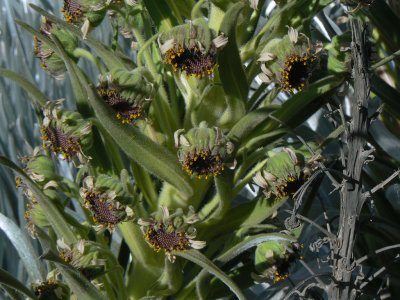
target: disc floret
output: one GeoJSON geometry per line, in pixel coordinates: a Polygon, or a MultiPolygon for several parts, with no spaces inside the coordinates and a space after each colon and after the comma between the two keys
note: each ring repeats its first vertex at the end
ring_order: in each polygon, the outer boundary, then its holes
{"type": "Polygon", "coordinates": [[[65,285],[53,278],[48,279],[48,280],[40,282],[38,281],[32,284],[32,286],[34,293],[38,300],[39,299],[56,299],[54,300],[61,299],[66,299],[67,295],[69,295],[69,288],[65,285]]]}

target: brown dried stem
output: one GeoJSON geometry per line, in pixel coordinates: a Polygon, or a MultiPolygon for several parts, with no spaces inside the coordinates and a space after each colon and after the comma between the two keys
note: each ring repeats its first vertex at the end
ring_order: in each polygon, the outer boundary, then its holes
{"type": "Polygon", "coordinates": [[[353,180],[349,181],[344,179],[340,194],[341,198],[341,208],[340,213],[339,228],[334,246],[333,276],[335,280],[332,284],[329,297],[336,300],[343,299],[354,299],[356,294],[352,282],[352,273],[355,266],[353,254],[353,250],[356,234],[356,226],[359,217],[358,213],[358,209],[362,201],[362,192],[361,175],[362,169],[369,152],[365,149],[367,141],[368,119],[368,101],[370,89],[370,83],[368,71],[368,60],[367,33],[366,26],[356,19],[352,19],[350,23],[352,31],[352,51],[353,65],[354,93],[351,103],[351,114],[352,120],[347,138],[348,146],[348,154],[344,174],[353,180]]]}

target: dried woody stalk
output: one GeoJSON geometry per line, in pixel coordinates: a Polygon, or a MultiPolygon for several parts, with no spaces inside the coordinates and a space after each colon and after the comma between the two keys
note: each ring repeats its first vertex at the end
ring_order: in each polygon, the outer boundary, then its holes
{"type": "Polygon", "coordinates": [[[329,294],[330,299],[356,299],[356,290],[352,284],[352,274],[355,268],[355,260],[353,256],[353,249],[356,236],[356,228],[363,201],[361,177],[362,168],[366,161],[372,150],[366,150],[368,123],[368,101],[370,89],[370,81],[368,71],[368,53],[367,28],[357,18],[350,21],[352,32],[352,47],[354,90],[354,94],[351,103],[351,113],[352,121],[350,125],[348,136],[348,146],[347,165],[343,175],[352,180],[344,180],[342,188],[340,192],[341,200],[341,207],[339,224],[339,228],[333,250],[333,275],[334,279],[329,294]]]}

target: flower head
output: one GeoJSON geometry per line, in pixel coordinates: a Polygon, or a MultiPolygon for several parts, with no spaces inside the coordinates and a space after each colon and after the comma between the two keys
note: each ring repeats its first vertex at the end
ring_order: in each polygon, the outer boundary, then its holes
{"type": "MultiPolygon", "coordinates": [[[[37,227],[41,227],[41,228],[50,226],[44,211],[37,199],[36,196],[29,186],[23,181],[21,177],[17,176],[15,180],[16,182],[16,187],[22,190],[27,200],[26,209],[25,208],[24,218],[26,222],[26,227],[32,238],[37,238],[37,227]]],[[[53,199],[58,195],[54,189],[48,187],[42,191],[48,196],[53,199]]]]}
{"type": "Polygon", "coordinates": [[[81,19],[83,16],[82,6],[78,0],[65,0],[64,3],[62,10],[63,13],[66,21],[70,23],[79,23],[81,19]]]}
{"type": "Polygon", "coordinates": [[[101,81],[97,91],[99,95],[110,108],[115,112],[115,116],[124,124],[132,123],[136,120],[145,116],[145,111],[153,97],[154,93],[154,86],[151,80],[151,76],[147,70],[143,68],[137,68],[132,71],[128,71],[120,69],[114,70],[110,75],[105,77],[108,80],[101,81]]]}
{"type": "Polygon", "coordinates": [[[32,286],[34,293],[37,298],[38,299],[43,300],[52,299],[56,300],[59,299],[66,299],[69,294],[69,288],[65,285],[53,279],[49,279],[46,281],[33,283],[32,286]]]}
{"type": "Polygon", "coordinates": [[[56,172],[54,163],[50,156],[44,155],[39,147],[35,147],[31,156],[24,156],[19,158],[24,165],[24,170],[27,175],[35,182],[41,187],[45,189],[51,186],[56,188],[57,184],[54,180],[58,178],[58,176],[56,172]]]}
{"type": "Polygon", "coordinates": [[[270,43],[273,45],[272,49],[265,49],[258,60],[262,64],[261,68],[262,72],[259,76],[264,82],[269,83],[274,81],[280,85],[281,90],[289,92],[302,91],[306,86],[318,62],[320,48],[320,44],[311,44],[308,38],[304,35],[300,35],[296,30],[291,27],[289,27],[287,36],[275,43],[270,43]]]}
{"type": "MultiPolygon", "coordinates": [[[[41,67],[45,70],[56,79],[63,79],[66,68],[63,60],[44,39],[38,36],[34,36],[34,55],[41,60],[41,67]]],[[[78,42],[76,37],[71,34],[70,32],[58,27],[58,26],[50,21],[46,18],[43,18],[42,25],[40,29],[40,33],[44,36],[50,38],[50,34],[56,36],[61,43],[66,52],[70,55],[72,59],[77,60],[72,54],[74,49],[78,46],[78,42]]]]}
{"type": "Polygon", "coordinates": [[[216,53],[214,50],[204,53],[196,46],[189,48],[185,48],[176,44],[175,46],[167,50],[164,55],[164,59],[165,63],[170,64],[175,72],[181,71],[185,71],[187,76],[194,76],[200,78],[206,76],[211,76],[216,68],[216,53]]]}
{"type": "Polygon", "coordinates": [[[178,210],[170,216],[168,208],[162,206],[162,216],[157,219],[139,219],[138,222],[144,235],[145,239],[151,248],[152,248],[157,252],[164,251],[165,254],[171,262],[175,262],[175,257],[173,253],[187,250],[191,248],[198,249],[205,248],[206,242],[193,240],[196,236],[196,231],[191,224],[195,223],[198,219],[194,213],[192,208],[190,208],[189,214],[184,216],[182,210],[178,210]]]}
{"type": "Polygon", "coordinates": [[[221,174],[225,167],[230,165],[233,163],[228,161],[234,149],[233,144],[224,136],[219,128],[208,128],[207,122],[201,122],[199,126],[191,129],[186,133],[182,129],[175,132],[175,146],[179,148],[178,152],[178,156],[183,168],[189,175],[200,179],[204,178],[204,179],[221,174]]]}
{"type": "Polygon", "coordinates": [[[274,241],[263,243],[257,246],[255,257],[256,268],[262,275],[256,275],[258,281],[262,282],[264,281],[276,283],[289,277],[289,269],[298,259],[302,259],[301,252],[303,245],[297,242],[285,243],[274,241]]]}
{"type": "Polygon", "coordinates": [[[164,58],[164,63],[171,65],[175,72],[185,72],[187,76],[193,76],[200,78],[207,76],[211,77],[217,65],[216,61],[218,49],[222,48],[228,41],[226,37],[222,36],[218,36],[201,20],[196,20],[187,24],[175,27],[170,33],[162,35],[159,41],[161,52],[164,58]]]}
{"type": "Polygon", "coordinates": [[[134,103],[130,103],[127,99],[124,98],[119,90],[115,88],[111,88],[99,87],[97,91],[100,97],[102,97],[105,102],[115,111],[117,119],[118,119],[124,124],[128,124],[144,115],[143,107],[139,104],[134,103]]]}
{"type": "Polygon", "coordinates": [[[129,197],[122,186],[118,179],[107,175],[99,175],[95,182],[95,178],[91,176],[86,177],[83,182],[83,186],[80,190],[80,194],[84,202],[84,206],[92,212],[93,219],[96,224],[95,229],[100,230],[107,229],[111,231],[114,229],[117,224],[133,219],[134,214],[132,209],[127,205],[122,204],[121,202],[128,202],[129,197]]]}
{"type": "Polygon", "coordinates": [[[96,25],[100,23],[103,19],[105,15],[108,6],[113,1],[93,0],[64,0],[64,4],[62,10],[65,20],[69,23],[76,24],[80,24],[87,20],[92,24],[96,25]]]}
{"type": "Polygon", "coordinates": [[[54,153],[63,155],[64,159],[70,159],[77,157],[80,163],[86,162],[87,158],[83,153],[82,149],[85,147],[89,147],[91,143],[91,123],[82,119],[82,118],[78,112],[65,111],[61,109],[62,100],[57,101],[49,101],[46,105],[43,111],[44,117],[43,123],[41,129],[43,144],[44,148],[48,148],[54,153]]]}
{"type": "Polygon", "coordinates": [[[301,153],[297,152],[290,148],[285,148],[280,152],[269,152],[270,156],[266,163],[266,167],[259,171],[254,178],[254,182],[262,188],[268,198],[272,192],[279,199],[286,197],[292,197],[303,184],[304,180],[303,168],[305,167],[304,162],[304,158],[301,153]]]}
{"type": "MultiPolygon", "coordinates": [[[[45,195],[51,199],[55,199],[57,197],[57,193],[55,189],[58,185],[57,180],[58,176],[55,171],[55,167],[51,158],[40,153],[39,148],[35,148],[32,156],[24,156],[19,159],[25,164],[24,169],[25,173],[40,187],[45,195]]],[[[35,194],[19,175],[15,178],[16,183],[16,187],[22,190],[28,202],[26,205],[26,210],[24,214],[24,217],[27,224],[26,226],[32,237],[36,238],[36,226],[45,227],[49,225],[49,224],[43,210],[38,202],[35,194]]]]}
{"type": "Polygon", "coordinates": [[[63,261],[71,266],[77,270],[89,280],[92,280],[101,275],[105,273],[105,266],[107,263],[107,261],[103,254],[104,254],[104,249],[102,249],[102,246],[92,241],[80,240],[76,243],[72,245],[67,245],[62,238],[61,240],[57,240],[57,248],[59,256],[63,261]]]}
{"type": "Polygon", "coordinates": [[[114,3],[114,1],[96,0],[64,0],[64,5],[61,11],[63,12],[65,20],[69,23],[78,25],[82,25],[81,28],[84,40],[88,33],[92,28],[97,26],[101,23],[104,18],[107,11],[108,7],[114,3]]]}

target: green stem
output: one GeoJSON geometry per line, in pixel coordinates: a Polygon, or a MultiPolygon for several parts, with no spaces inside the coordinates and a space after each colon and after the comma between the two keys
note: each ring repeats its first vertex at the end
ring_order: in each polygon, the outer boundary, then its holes
{"type": "Polygon", "coordinates": [[[381,66],[384,65],[392,60],[397,57],[400,56],[400,50],[398,50],[391,55],[386,57],[378,62],[372,65],[369,69],[369,71],[372,71],[381,66]]]}

